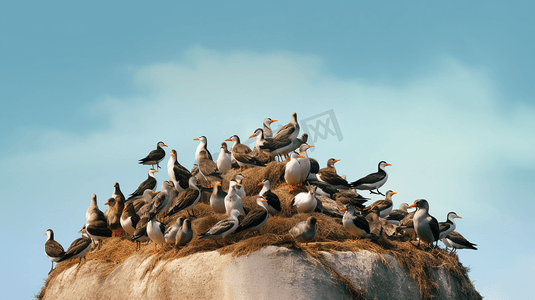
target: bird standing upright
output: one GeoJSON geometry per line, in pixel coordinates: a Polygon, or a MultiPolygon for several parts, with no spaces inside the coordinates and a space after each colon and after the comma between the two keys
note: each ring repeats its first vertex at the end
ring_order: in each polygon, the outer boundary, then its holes
{"type": "Polygon", "coordinates": [[[61,244],[58,242],[54,240],[54,233],[52,229],[48,229],[44,235],[47,235],[47,240],[46,240],[44,248],[45,248],[45,253],[52,263],[51,270],[50,268],[49,274],[51,273],[54,268],[54,262],[59,262],[60,259],[65,255],[65,251],[61,244]]]}
{"type": "Polygon", "coordinates": [[[161,168],[158,163],[160,162],[164,159],[165,155],[165,150],[161,147],[166,147],[168,146],[161,141],[157,143],[157,147],[156,149],[151,151],[146,157],[139,160],[139,164],[147,165],[151,165],[153,169],[155,164],[156,164],[158,169],[161,168]]]}

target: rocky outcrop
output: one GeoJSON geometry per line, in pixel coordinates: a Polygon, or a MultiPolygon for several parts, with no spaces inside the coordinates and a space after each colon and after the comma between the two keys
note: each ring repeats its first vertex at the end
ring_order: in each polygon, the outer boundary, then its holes
{"type": "Polygon", "coordinates": [[[155,255],[135,254],[120,263],[110,261],[90,260],[80,265],[74,264],[52,278],[47,283],[41,294],[42,299],[308,299],[419,299],[423,298],[444,299],[481,299],[465,274],[454,274],[436,259],[437,266],[423,270],[435,284],[429,289],[422,291],[422,285],[409,270],[392,255],[376,253],[366,250],[357,251],[313,250],[291,249],[284,247],[268,246],[247,255],[235,256],[231,253],[223,254],[216,251],[203,252],[179,258],[166,259],[160,254],[155,255]]]}

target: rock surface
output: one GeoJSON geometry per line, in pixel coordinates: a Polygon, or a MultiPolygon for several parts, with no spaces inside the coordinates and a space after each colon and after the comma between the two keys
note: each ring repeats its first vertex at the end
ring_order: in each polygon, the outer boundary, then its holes
{"type": "MultiPolygon", "coordinates": [[[[229,254],[222,255],[215,251],[205,252],[170,260],[160,259],[160,255],[133,255],[120,264],[95,260],[89,260],[84,264],[72,266],[50,280],[44,290],[43,299],[242,299],[417,299],[421,299],[418,285],[397,262],[392,255],[381,255],[365,250],[357,252],[343,251],[318,251],[316,256],[282,247],[268,246],[249,255],[235,257],[229,254]]],[[[433,299],[467,299],[482,298],[476,293],[466,293],[474,287],[463,286],[461,280],[439,267],[429,271],[439,288],[433,291],[433,299]]]]}

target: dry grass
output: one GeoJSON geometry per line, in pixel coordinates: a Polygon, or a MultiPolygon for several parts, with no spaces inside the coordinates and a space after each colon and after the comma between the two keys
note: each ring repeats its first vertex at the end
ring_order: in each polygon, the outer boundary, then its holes
{"type": "MultiPolygon", "coordinates": [[[[405,268],[408,274],[418,285],[422,299],[430,299],[438,285],[430,274],[431,270],[441,268],[462,283],[462,292],[469,298],[482,298],[474,288],[467,275],[468,270],[460,263],[457,256],[453,256],[441,249],[426,251],[419,249],[411,242],[404,242],[382,238],[376,240],[362,239],[354,241],[343,227],[340,220],[320,213],[304,214],[297,214],[290,209],[291,199],[299,192],[307,190],[303,188],[288,193],[288,186],[280,186],[284,182],[283,175],[285,162],[272,162],[265,166],[242,170],[231,170],[224,175],[223,188],[228,191],[228,183],[236,174],[241,173],[244,177],[244,188],[248,196],[243,199],[244,206],[252,210],[256,205],[256,199],[261,187],[257,185],[266,177],[272,182],[272,191],[279,196],[283,210],[278,216],[270,216],[265,224],[260,230],[260,235],[255,236],[252,232],[244,232],[229,235],[221,248],[212,240],[198,240],[197,236],[208,229],[220,220],[226,218],[226,215],[214,213],[209,205],[210,192],[204,192],[200,203],[194,208],[195,218],[189,217],[187,212],[183,211],[167,218],[160,215],[158,219],[166,224],[172,224],[180,216],[190,218],[195,236],[191,242],[180,249],[167,245],[162,253],[154,254],[155,256],[145,268],[144,275],[149,274],[160,261],[171,260],[202,252],[217,251],[221,254],[230,254],[234,256],[247,255],[270,245],[284,247],[304,253],[315,262],[331,273],[333,277],[341,282],[353,299],[365,299],[365,293],[353,286],[351,282],[336,271],[323,257],[320,251],[356,251],[366,250],[378,254],[381,261],[388,266],[388,261],[382,256],[387,254],[395,257],[401,267],[405,268]],[[311,214],[323,221],[318,224],[315,242],[307,245],[296,243],[287,232],[298,222],[306,220],[311,214]]],[[[106,276],[119,264],[135,253],[150,258],[154,250],[154,244],[150,243],[141,246],[140,250],[136,251],[135,243],[126,238],[109,238],[104,240],[101,250],[88,252],[86,260],[97,260],[108,264],[109,268],[101,276],[106,276]]],[[[55,271],[50,274],[37,298],[42,299],[47,286],[52,279],[62,272],[79,262],[76,258],[58,264],[55,271]]]]}

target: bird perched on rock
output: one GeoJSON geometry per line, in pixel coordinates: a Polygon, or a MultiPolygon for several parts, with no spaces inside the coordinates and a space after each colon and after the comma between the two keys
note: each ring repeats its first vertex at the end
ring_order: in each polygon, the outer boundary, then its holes
{"type": "Polygon", "coordinates": [[[145,158],[139,160],[139,164],[147,165],[151,165],[153,169],[155,164],[156,164],[158,169],[161,168],[158,163],[163,160],[165,156],[165,152],[163,148],[161,147],[168,147],[161,141],[157,143],[157,147],[156,149],[151,151],[145,158]]]}
{"type": "Polygon", "coordinates": [[[188,211],[188,215],[190,215],[190,209],[194,215],[193,209],[198,203],[201,197],[201,192],[197,184],[197,179],[192,176],[189,180],[189,187],[180,193],[179,194],[175,206],[172,207],[166,215],[166,216],[170,216],[180,211],[184,210],[188,211]]]}
{"type": "Polygon", "coordinates": [[[86,212],[86,218],[85,229],[90,238],[98,245],[99,250],[101,246],[101,241],[106,238],[112,236],[112,231],[108,227],[107,220],[104,214],[98,207],[96,194],[92,194],[91,204],[86,212]]]}
{"type": "Polygon", "coordinates": [[[202,149],[201,149],[199,153],[198,163],[199,171],[199,172],[205,180],[209,182],[214,181],[222,181],[221,173],[219,171],[215,162],[209,158],[206,150],[202,149]]]}
{"type": "Polygon", "coordinates": [[[109,198],[105,205],[108,205],[108,209],[106,210],[104,214],[107,220],[108,227],[112,232],[112,237],[116,236],[120,236],[124,230],[121,225],[121,216],[124,209],[124,202],[119,195],[115,198],[109,198]]]}
{"type": "Polygon", "coordinates": [[[183,224],[183,222],[185,218],[181,217],[179,217],[175,222],[175,223],[168,227],[167,228],[164,235],[165,241],[168,244],[175,244],[176,240],[176,235],[178,231],[183,224]]]}
{"type": "Polygon", "coordinates": [[[165,230],[165,225],[159,222],[156,218],[156,214],[154,212],[150,212],[152,213],[149,213],[149,221],[147,224],[147,234],[150,239],[155,243],[155,249],[153,253],[154,254],[160,252],[162,252],[165,241],[165,236],[164,238],[165,230]],[[157,244],[160,244],[161,246],[160,250],[157,250],[157,244]]]}
{"type": "Polygon", "coordinates": [[[451,252],[449,253],[454,254],[457,250],[458,249],[469,249],[476,250],[478,249],[474,246],[477,246],[477,244],[472,243],[467,240],[459,233],[455,231],[454,231],[449,234],[449,235],[442,239],[442,241],[446,247],[452,248],[451,252]]]}
{"type": "Polygon", "coordinates": [[[300,128],[299,124],[297,120],[297,113],[293,112],[289,123],[281,127],[273,137],[274,138],[279,138],[296,139],[299,134],[300,128]]]}
{"type": "Polygon", "coordinates": [[[463,219],[454,212],[449,212],[447,216],[447,220],[444,222],[440,222],[439,225],[440,232],[439,235],[439,239],[442,240],[452,232],[456,229],[456,225],[454,221],[455,218],[458,218],[463,219]]]}
{"type": "Polygon", "coordinates": [[[300,182],[303,183],[306,181],[310,173],[311,168],[310,164],[310,160],[307,153],[307,150],[315,146],[313,145],[309,145],[305,143],[301,145],[300,145],[297,151],[298,155],[299,153],[298,161],[300,165],[301,171],[300,182]]]}
{"type": "Polygon", "coordinates": [[[334,165],[337,162],[341,160],[339,159],[330,158],[327,162],[327,167],[320,169],[316,175],[317,180],[324,182],[329,184],[335,188],[340,189],[348,189],[352,186],[343,178],[337,174],[336,169],[334,165]]]}
{"type": "Polygon", "coordinates": [[[241,214],[245,215],[246,213],[243,206],[243,201],[241,197],[237,194],[237,188],[241,186],[241,185],[232,180],[229,185],[229,191],[226,197],[224,198],[225,208],[227,215],[230,216],[231,211],[235,209],[239,211],[241,214]]]}
{"type": "Polygon", "coordinates": [[[178,162],[177,153],[175,149],[171,149],[170,158],[167,165],[169,178],[170,181],[173,182],[175,188],[179,193],[185,189],[189,186],[188,180],[192,175],[190,171],[183,166],[178,162]]]}
{"type": "Polygon", "coordinates": [[[47,239],[45,243],[44,250],[45,248],[45,253],[52,263],[51,270],[50,268],[49,274],[51,273],[54,268],[54,262],[59,262],[61,258],[63,258],[65,254],[65,250],[64,249],[60,243],[54,240],[54,233],[52,229],[48,229],[44,235],[47,235],[47,239]]]}
{"type": "Polygon", "coordinates": [[[148,189],[154,191],[155,187],[156,189],[157,182],[156,177],[155,179],[154,173],[158,172],[158,170],[150,169],[148,172],[148,178],[140,184],[136,190],[128,197],[127,201],[139,198],[142,196],[144,191],[148,189]]]}
{"type": "Polygon", "coordinates": [[[267,207],[267,200],[261,197],[257,197],[257,207],[248,213],[246,217],[241,221],[237,229],[236,228],[236,233],[243,231],[259,231],[262,226],[264,225],[268,218],[269,214],[267,207]]]}
{"type": "Polygon", "coordinates": [[[374,202],[363,210],[363,212],[365,215],[367,214],[377,207],[379,211],[379,215],[381,218],[385,218],[392,210],[393,207],[392,196],[398,193],[391,190],[386,191],[385,199],[383,200],[378,200],[374,202]]]}
{"type": "Polygon", "coordinates": [[[222,142],[220,148],[221,150],[216,163],[217,163],[217,167],[221,174],[225,173],[232,168],[232,163],[231,154],[228,150],[228,146],[227,146],[226,142],[222,142]]]}
{"type": "Polygon", "coordinates": [[[230,213],[228,218],[222,220],[218,222],[212,227],[207,231],[199,235],[199,240],[206,239],[206,238],[213,239],[217,245],[222,246],[216,241],[220,239],[225,239],[229,235],[235,231],[239,225],[238,215],[243,215],[237,209],[233,209],[230,213]]]}
{"type": "Polygon", "coordinates": [[[136,226],[136,229],[133,234],[131,240],[136,242],[136,251],[139,250],[141,241],[142,242],[146,242],[150,241],[150,239],[147,234],[147,225],[149,221],[149,213],[142,215],[140,220],[139,221],[136,226]]]}
{"type": "Polygon", "coordinates": [[[137,225],[140,219],[139,215],[135,211],[133,202],[128,202],[125,206],[121,215],[121,225],[122,227],[128,235],[133,236],[134,233],[137,225]]]}
{"type": "Polygon", "coordinates": [[[271,191],[271,182],[267,179],[265,179],[260,183],[257,185],[263,187],[259,193],[259,196],[262,197],[267,200],[268,210],[272,215],[278,214],[281,210],[281,203],[279,198],[276,194],[271,191]]]}
{"type": "Polygon", "coordinates": [[[407,209],[409,205],[406,203],[402,203],[399,205],[399,209],[394,209],[386,216],[386,220],[390,223],[395,225],[399,225],[400,222],[408,213],[407,209]]]}
{"type": "Polygon", "coordinates": [[[236,185],[236,191],[237,193],[242,199],[246,197],[246,194],[244,188],[244,181],[245,177],[240,172],[233,177],[233,181],[232,179],[229,184],[229,188],[230,190],[230,185],[235,185],[236,183],[240,185],[236,185]]]}
{"type": "Polygon", "coordinates": [[[126,199],[120,188],[120,186],[118,182],[115,182],[114,187],[114,191],[111,197],[111,198],[115,198],[114,199],[118,197],[123,201],[123,204],[126,200],[126,199]]]}
{"type": "Polygon", "coordinates": [[[370,227],[368,222],[365,217],[360,214],[360,211],[356,216],[355,212],[355,208],[352,204],[348,204],[344,207],[340,211],[344,212],[343,219],[342,223],[344,228],[353,236],[360,238],[368,237],[370,234],[370,227]]]}
{"type": "Polygon", "coordinates": [[[199,161],[199,157],[200,151],[204,149],[207,153],[207,157],[211,160],[213,160],[212,156],[210,152],[207,147],[207,139],[205,136],[201,136],[193,140],[198,141],[200,142],[197,148],[196,147],[195,158],[198,163],[199,161]]]}
{"type": "Polygon", "coordinates": [[[308,193],[302,192],[298,194],[292,199],[291,203],[291,207],[295,209],[298,213],[309,213],[314,211],[318,205],[318,201],[315,194],[316,187],[310,185],[306,185],[308,193]]]}
{"type": "Polygon", "coordinates": [[[265,118],[263,122],[263,128],[262,126],[264,137],[267,138],[271,138],[273,137],[273,133],[271,127],[270,127],[273,122],[277,122],[279,120],[269,118],[265,118]]]}
{"type": "Polygon", "coordinates": [[[79,264],[80,264],[83,257],[85,261],[85,256],[88,250],[90,249],[92,242],[91,238],[88,236],[86,232],[84,232],[83,234],[82,232],[82,237],[78,238],[72,242],[65,254],[58,262],[60,262],[66,260],[70,258],[79,258],[79,264]]]}
{"type": "Polygon", "coordinates": [[[175,241],[175,245],[176,247],[180,247],[185,245],[191,241],[193,237],[193,233],[191,225],[191,221],[189,219],[185,219],[182,225],[179,229],[176,235],[175,241]]]}
{"type": "Polygon", "coordinates": [[[439,238],[439,226],[438,221],[434,217],[429,214],[429,204],[427,200],[423,199],[418,199],[411,205],[407,208],[417,207],[413,220],[414,228],[419,239],[419,245],[421,241],[427,243],[431,248],[433,243],[437,243],[439,238]]]}
{"type": "Polygon", "coordinates": [[[379,194],[385,196],[378,189],[383,186],[387,180],[388,176],[385,170],[385,166],[390,166],[392,165],[384,161],[380,161],[378,165],[378,171],[370,174],[351,183],[351,186],[359,190],[369,190],[370,193],[379,194]]]}
{"type": "Polygon", "coordinates": [[[298,158],[304,158],[304,157],[297,154],[298,153],[293,152],[290,156],[290,160],[286,163],[284,177],[286,184],[288,184],[290,188],[290,191],[294,189],[297,186],[302,184],[301,179],[301,166],[299,160],[298,162],[298,158]]]}
{"type": "Polygon", "coordinates": [[[224,141],[231,141],[234,143],[232,147],[231,154],[232,158],[237,162],[241,169],[247,167],[260,166],[264,166],[264,164],[256,159],[256,158],[253,154],[251,149],[246,145],[241,143],[240,138],[236,135],[234,135],[224,141]]]}
{"type": "Polygon", "coordinates": [[[297,242],[306,243],[306,245],[315,238],[316,232],[316,223],[322,221],[317,219],[313,216],[311,216],[305,221],[300,222],[290,229],[289,233],[297,242]]]}
{"type": "Polygon", "coordinates": [[[224,200],[227,195],[227,193],[223,191],[222,186],[220,182],[215,182],[212,193],[210,197],[210,205],[214,211],[214,212],[219,213],[226,213],[225,202],[224,200]]]}

